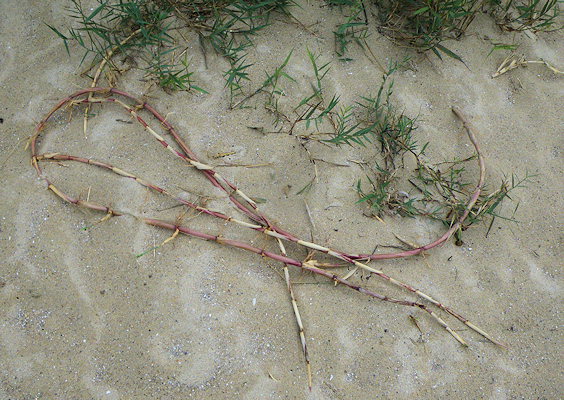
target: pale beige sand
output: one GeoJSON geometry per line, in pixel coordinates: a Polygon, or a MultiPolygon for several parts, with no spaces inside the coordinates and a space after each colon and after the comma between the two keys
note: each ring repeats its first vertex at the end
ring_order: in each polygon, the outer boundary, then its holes
{"type": "MultiPolygon", "coordinates": [[[[537,173],[527,189],[515,193],[518,223],[496,222],[487,239],[485,225],[476,226],[465,233],[465,246],[455,247],[452,241],[420,258],[377,263],[379,268],[431,293],[486,329],[510,347],[505,350],[492,345],[454,320],[449,320],[469,342],[470,348],[463,348],[427,316],[410,309],[368,299],[352,291],[293,271],[294,282],[321,282],[294,286],[305,321],[313,371],[313,391],[309,393],[294,319],[278,264],[254,255],[185,237],[139,259],[134,256],[166,238],[168,233],[144,225],[130,217],[114,218],[87,231],[80,229],[101,217],[62,203],[38,180],[23,147],[37,121],[62,97],[90,83],[77,75],[78,52],[69,59],[61,43],[42,22],[64,25],[63,2],[1,1],[0,46],[1,133],[0,270],[0,397],[5,399],[260,398],[362,399],[366,398],[553,399],[563,398],[561,317],[562,307],[562,79],[540,66],[517,70],[496,79],[489,78],[504,57],[501,53],[486,57],[491,45],[483,36],[509,43],[514,35],[500,33],[489,17],[478,17],[463,41],[448,44],[465,59],[469,69],[454,60],[415,56],[412,70],[397,73],[395,101],[409,115],[419,115],[419,142],[432,141],[428,158],[437,161],[473,153],[463,130],[450,111],[452,104],[463,108],[477,128],[487,164],[490,187],[498,185],[503,173],[537,173]],[[407,315],[415,315],[425,334],[421,335],[407,315]]],[[[219,152],[236,151],[227,161],[242,163],[272,163],[270,167],[220,169],[251,195],[268,200],[261,208],[288,230],[309,238],[311,229],[303,201],[307,199],[315,224],[315,241],[350,251],[371,252],[376,244],[394,243],[393,232],[422,244],[440,235],[442,228],[427,222],[388,217],[385,224],[365,217],[351,187],[362,172],[350,159],[368,158],[369,152],[346,148],[341,151],[314,144],[309,147],[315,157],[351,165],[343,168],[320,162],[319,181],[307,196],[295,194],[312,177],[313,169],[294,137],[283,134],[262,135],[246,127],[272,125],[259,97],[249,102],[251,109],[229,111],[221,74],[227,64],[210,54],[206,70],[194,35],[188,45],[198,81],[211,95],[176,94],[171,96],[153,89],[150,101],[176,125],[193,150],[207,162],[220,163],[209,156],[219,152]]],[[[173,189],[177,186],[217,197],[208,205],[235,215],[235,209],[203,179],[173,158],[136,126],[115,121],[124,115],[107,105],[92,121],[88,139],[83,138],[80,116],[67,125],[64,113],[50,128],[41,150],[72,152],[112,162],[173,189]]],[[[329,56],[333,53],[332,31],[337,20],[314,2],[303,2],[303,9],[294,11],[305,24],[316,22],[321,40],[292,25],[277,22],[258,37],[252,55],[252,88],[294,48],[294,57],[289,71],[299,82],[287,86],[287,102],[294,102],[306,92],[312,74],[305,56],[306,47],[329,56]]],[[[140,214],[173,219],[178,209],[158,212],[174,203],[131,183],[85,166],[71,165],[69,169],[50,164],[46,172],[74,194],[91,189],[91,198],[140,214]]],[[[352,45],[352,63],[334,62],[326,84],[329,92],[337,91],[346,102],[377,90],[382,72],[352,45]]],[[[518,33],[519,51],[532,59],[543,58],[563,68],[562,33],[540,34],[536,42],[518,33]]],[[[381,63],[401,58],[406,54],[374,31],[368,42],[381,63]]],[[[199,217],[189,224],[266,245],[264,238],[199,217]]],[[[142,96],[141,74],[130,72],[121,78],[120,87],[142,96]]],[[[406,298],[410,296],[372,278],[368,284],[379,292],[406,298]]],[[[289,245],[290,253],[302,259],[306,253],[289,245]]],[[[472,165],[467,174],[476,179],[477,169],[472,165]]],[[[511,214],[513,204],[507,204],[503,211],[511,214]]]]}

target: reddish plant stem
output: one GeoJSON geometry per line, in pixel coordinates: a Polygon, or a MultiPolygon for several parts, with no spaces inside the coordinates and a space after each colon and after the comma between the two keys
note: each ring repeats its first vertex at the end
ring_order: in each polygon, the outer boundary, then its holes
{"type": "Polygon", "coordinates": [[[431,310],[423,304],[411,301],[397,299],[382,295],[358,285],[356,285],[337,275],[322,269],[316,267],[309,263],[296,260],[289,257],[261,249],[244,242],[239,241],[222,237],[218,235],[212,235],[181,226],[154,219],[143,219],[144,223],[173,231],[178,231],[186,235],[196,237],[204,240],[216,242],[220,244],[238,248],[281,262],[288,265],[292,265],[332,280],[354,290],[379,300],[401,305],[415,307],[427,312],[464,346],[467,346],[466,342],[439,317],[431,310]]]}
{"type": "MultiPolygon", "coordinates": [[[[227,221],[235,221],[232,217],[217,211],[210,210],[182,198],[175,196],[165,189],[154,184],[148,182],[132,174],[105,162],[98,161],[88,158],[80,157],[72,155],[55,153],[48,153],[35,156],[37,161],[49,160],[58,161],[73,161],[96,166],[108,170],[126,178],[130,178],[136,181],[141,185],[158,192],[167,195],[182,204],[208,215],[227,221]]],[[[263,232],[267,229],[262,226],[255,225],[251,227],[249,223],[247,226],[258,231],[263,232]]]]}
{"type": "MultiPolygon", "coordinates": [[[[182,204],[186,205],[202,213],[207,214],[228,221],[237,223],[249,228],[271,235],[274,233],[263,226],[249,224],[232,218],[222,213],[210,210],[180,198],[174,196],[166,190],[148,182],[128,172],[122,170],[109,164],[85,158],[62,154],[52,153],[37,156],[37,160],[75,161],[97,166],[111,171],[121,176],[133,179],[141,185],[159,192],[173,198],[182,204]]],[[[434,305],[458,319],[462,322],[494,343],[503,346],[505,346],[491,337],[491,336],[468,320],[450,308],[412,286],[393,278],[381,271],[362,263],[357,260],[353,260],[343,255],[334,254],[334,256],[366,270],[395,285],[403,288],[429,301],[434,305]]],[[[80,205],[97,210],[104,210],[104,206],[91,207],[87,205],[76,202],[71,198],[52,189],[57,194],[65,200],[75,204],[80,205]]],[[[113,210],[111,214],[116,215],[123,214],[113,210]]],[[[280,246],[282,250],[282,254],[286,255],[283,246],[280,246]]],[[[277,240],[281,240],[278,236],[274,236],[277,240]]]]}
{"type": "Polygon", "coordinates": [[[75,205],[91,209],[96,211],[100,211],[104,212],[109,215],[119,216],[123,215],[123,213],[112,209],[109,207],[101,205],[91,202],[81,200],[68,195],[62,191],[47,179],[45,179],[48,185],[48,189],[64,200],[75,205]]]}
{"type": "MultiPolygon", "coordinates": [[[[344,252],[327,248],[323,246],[324,250],[317,250],[334,255],[339,255],[341,259],[350,262],[363,259],[375,260],[401,258],[418,255],[447,241],[461,226],[479,197],[484,183],[485,175],[485,164],[476,139],[474,131],[471,125],[459,109],[453,108],[455,115],[462,120],[469,137],[477,152],[480,169],[480,178],[475,190],[468,203],[462,216],[438,239],[421,247],[400,252],[379,254],[348,254],[344,252]]],[[[62,106],[78,97],[87,93],[110,93],[122,96],[137,102],[140,108],[144,108],[157,118],[173,137],[184,153],[174,151],[178,157],[188,160],[199,162],[199,160],[182,139],[171,124],[155,109],[147,103],[140,100],[126,92],[112,88],[88,88],[75,93],[67,98],[60,101],[36,128],[36,134],[32,139],[32,154],[35,155],[35,140],[49,118],[62,106]]],[[[269,229],[280,234],[283,239],[298,243],[302,240],[275,225],[263,214],[259,211],[255,204],[248,202],[245,206],[234,196],[232,191],[239,191],[236,185],[223,178],[223,180],[228,187],[223,186],[215,177],[216,173],[213,169],[200,169],[214,186],[227,193],[231,202],[254,221],[264,225],[269,229]]],[[[119,101],[147,130],[148,124],[129,107],[119,101]]],[[[116,102],[115,98],[95,99],[99,102],[103,101],[116,102]]],[[[165,148],[170,146],[165,140],[158,140],[165,148]]],[[[81,101],[81,103],[88,103],[94,100],[89,98],[81,101]]],[[[34,166],[38,169],[35,161],[34,166]]]]}
{"type": "MultiPolygon", "coordinates": [[[[225,191],[233,203],[249,217],[263,226],[246,225],[247,227],[264,232],[277,238],[291,241],[327,254],[365,269],[381,277],[422,297],[455,317],[493,342],[499,344],[483,331],[449,308],[411,286],[396,280],[380,271],[359,262],[360,259],[385,259],[412,256],[442,244],[460,227],[479,197],[484,182],[485,166],[473,129],[460,110],[453,108],[453,112],[461,119],[478,154],[480,169],[480,178],[475,190],[469,201],[463,214],[454,225],[437,240],[419,248],[397,253],[386,254],[356,255],[349,254],[301,240],[293,235],[275,226],[258,209],[255,203],[235,186],[208,166],[200,163],[169,122],[152,107],[129,94],[118,89],[96,88],[89,88],[77,92],[58,103],[37,126],[34,134],[31,139],[32,162],[39,175],[47,182],[48,188],[64,200],[77,205],[106,212],[109,216],[122,214],[109,208],[70,197],[55,187],[42,173],[38,163],[40,159],[62,159],[78,161],[109,169],[118,174],[132,178],[148,188],[171,195],[163,189],[143,181],[108,164],[74,156],[53,154],[40,156],[37,153],[37,140],[45,125],[55,112],[68,103],[72,104],[112,102],[121,106],[125,109],[166,148],[172,151],[174,155],[185,160],[205,174],[213,185],[225,191]],[[125,97],[138,103],[136,109],[145,109],[155,116],[173,137],[184,153],[175,150],[143,120],[132,107],[114,98],[92,98],[91,93],[113,94],[125,97]],[[233,192],[242,198],[245,204],[236,199],[233,192]],[[78,100],[79,96],[89,94],[88,98],[78,100]]],[[[224,214],[204,209],[192,203],[176,198],[181,203],[213,216],[230,221],[235,221],[224,214]]],[[[305,266],[314,268],[311,264],[305,266]]]]}

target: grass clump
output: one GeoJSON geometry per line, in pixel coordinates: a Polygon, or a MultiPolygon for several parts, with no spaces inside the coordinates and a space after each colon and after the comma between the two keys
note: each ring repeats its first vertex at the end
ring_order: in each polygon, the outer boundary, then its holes
{"type": "Polygon", "coordinates": [[[475,16],[476,12],[483,1],[479,0],[461,0],[447,1],[425,0],[392,0],[378,3],[381,24],[379,28],[380,32],[386,35],[399,44],[415,48],[422,51],[431,50],[440,57],[444,54],[460,60],[460,57],[442,45],[443,40],[457,38],[461,36],[475,16]]]}
{"type": "Polygon", "coordinates": [[[366,47],[366,38],[369,36],[368,31],[368,18],[365,6],[363,0],[326,0],[328,5],[342,9],[346,8],[348,15],[343,23],[339,24],[334,32],[335,46],[335,51],[338,57],[343,61],[350,61],[351,59],[345,56],[349,44],[353,41],[362,47],[366,47]]]}
{"type": "Polygon", "coordinates": [[[498,24],[503,30],[512,31],[520,31],[529,30],[534,32],[539,31],[548,31],[562,28],[555,25],[560,14],[560,1],[556,0],[534,0],[518,1],[510,0],[506,1],[498,0],[490,0],[494,7],[494,11],[498,24]]]}
{"type": "Polygon", "coordinates": [[[443,44],[444,40],[460,38],[478,13],[485,11],[494,15],[498,24],[502,29],[519,31],[524,30],[536,31],[552,29],[560,13],[558,0],[526,0],[522,1],[484,0],[454,0],[448,1],[426,0],[389,0],[377,2],[380,16],[379,31],[399,44],[414,48],[420,51],[431,50],[438,56],[446,55],[462,61],[458,55],[447,48],[443,44]]]}
{"type": "MultiPolygon", "coordinates": [[[[254,64],[247,61],[248,56],[246,51],[252,44],[252,36],[269,25],[271,14],[276,12],[289,14],[288,8],[294,3],[288,0],[228,0],[230,1],[210,2],[204,2],[199,11],[201,13],[197,19],[187,21],[187,27],[198,30],[202,41],[210,43],[213,49],[227,60],[231,66],[224,72],[225,86],[229,89],[230,97],[230,106],[234,105],[236,96],[242,95],[242,83],[249,80],[248,75],[248,69],[254,64]]],[[[167,1],[175,4],[175,9],[180,10],[179,18],[187,19],[181,15],[183,9],[194,7],[194,2],[188,1],[167,1]]]]}
{"type": "MultiPolygon", "coordinates": [[[[189,70],[185,52],[178,47],[174,31],[184,29],[198,32],[202,46],[207,42],[219,54],[229,61],[230,68],[223,73],[233,101],[234,97],[241,92],[241,83],[248,78],[247,69],[253,64],[247,62],[246,49],[252,45],[251,36],[268,25],[271,12],[285,12],[292,3],[288,0],[262,0],[188,1],[164,0],[97,0],[97,5],[93,9],[86,10],[80,0],[71,0],[67,11],[74,25],[66,30],[47,25],[62,40],[70,56],[70,44],[76,43],[84,50],[81,61],[89,64],[87,72],[99,64],[103,67],[108,65],[110,70],[107,74],[110,82],[115,82],[117,72],[134,67],[144,69],[148,78],[166,90],[191,90],[207,92],[194,84],[193,71],[189,70]],[[129,65],[120,68],[112,58],[118,51],[129,65]]],[[[98,73],[91,78],[98,81],[98,73]]]]}
{"type": "MultiPolygon", "coordinates": [[[[379,154],[376,161],[365,166],[365,179],[359,179],[356,183],[355,188],[359,196],[359,203],[368,204],[372,214],[379,218],[387,214],[395,214],[408,217],[422,217],[440,221],[447,226],[452,226],[466,212],[467,200],[475,184],[468,180],[465,174],[467,165],[475,159],[475,155],[462,159],[433,163],[426,161],[426,151],[429,147],[429,143],[420,145],[415,138],[416,120],[399,111],[391,102],[394,83],[392,75],[403,63],[392,63],[384,76],[376,97],[363,97],[355,105],[360,114],[356,123],[349,122],[350,129],[337,130],[333,138],[326,141],[339,145],[357,145],[366,146],[371,143],[378,144],[379,154]],[[415,163],[416,167],[406,172],[405,157],[411,157],[415,163]]],[[[511,179],[503,179],[498,189],[491,191],[483,190],[472,207],[464,223],[456,233],[457,241],[461,243],[461,232],[472,224],[490,219],[490,229],[495,218],[512,220],[518,205],[511,216],[502,216],[499,211],[504,200],[509,199],[511,191],[524,186],[533,176],[527,173],[522,179],[512,174],[511,179]]],[[[348,110],[346,115],[351,121],[355,118],[352,111],[348,110]]]]}
{"type": "Polygon", "coordinates": [[[67,10],[74,23],[65,33],[53,26],[49,26],[64,42],[65,47],[70,56],[69,43],[77,43],[83,50],[81,64],[85,62],[89,64],[86,73],[99,64],[99,68],[92,78],[95,86],[105,65],[110,66],[106,76],[110,83],[115,83],[119,72],[139,65],[138,61],[143,62],[139,68],[145,71],[148,79],[155,82],[165,90],[193,90],[204,92],[206,91],[193,84],[193,72],[189,71],[187,57],[179,59],[178,54],[179,50],[171,33],[174,21],[171,9],[147,0],[118,1],[98,0],[95,8],[87,11],[79,0],[71,0],[67,10]],[[113,57],[119,51],[127,66],[118,66],[113,57]]]}
{"type": "MultiPolygon", "coordinates": [[[[363,163],[364,177],[356,181],[354,187],[359,196],[359,202],[367,205],[371,214],[378,218],[390,215],[427,218],[439,221],[450,228],[466,212],[467,200],[475,186],[466,172],[469,163],[475,162],[476,155],[433,163],[426,160],[429,143],[418,143],[416,136],[417,125],[415,119],[402,112],[393,104],[394,76],[410,59],[390,63],[382,77],[382,81],[375,95],[360,96],[354,104],[343,104],[339,94],[329,92],[324,83],[332,66],[319,55],[308,50],[307,55],[311,66],[310,91],[289,111],[278,106],[278,98],[286,93],[278,86],[282,76],[294,82],[294,78],[284,72],[292,54],[288,55],[282,64],[273,72],[258,90],[244,100],[264,91],[267,95],[265,107],[275,115],[275,124],[283,125],[280,131],[294,136],[305,151],[314,169],[313,177],[295,194],[306,194],[314,186],[318,176],[317,162],[324,161],[312,157],[308,145],[315,142],[327,145],[372,147],[375,151],[374,161],[363,163]]],[[[514,215],[506,216],[499,213],[504,200],[510,200],[510,194],[513,190],[524,186],[532,176],[526,173],[522,180],[515,176],[503,180],[495,190],[482,190],[456,234],[457,240],[460,241],[462,231],[474,223],[499,218],[512,220],[514,215]]]]}

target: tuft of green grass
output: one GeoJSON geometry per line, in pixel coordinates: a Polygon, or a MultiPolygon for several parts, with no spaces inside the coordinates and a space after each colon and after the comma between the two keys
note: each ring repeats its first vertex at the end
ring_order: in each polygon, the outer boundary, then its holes
{"type": "Polygon", "coordinates": [[[279,86],[279,82],[284,78],[293,82],[296,82],[294,78],[284,71],[288,64],[293,53],[293,49],[285,59],[282,64],[275,68],[274,72],[272,74],[266,73],[266,79],[263,83],[260,89],[261,91],[267,88],[271,88],[268,92],[268,99],[267,104],[274,106],[277,102],[274,96],[280,96],[285,95],[283,91],[279,86]]]}
{"type": "Polygon", "coordinates": [[[382,77],[382,82],[375,96],[360,96],[354,107],[345,108],[339,117],[336,131],[334,135],[328,142],[338,145],[355,143],[363,146],[375,139],[380,143],[382,151],[386,153],[386,162],[393,163],[396,158],[406,151],[412,149],[414,145],[411,133],[414,129],[414,121],[401,113],[396,112],[390,101],[393,92],[394,82],[391,76],[408,61],[407,57],[401,62],[390,63],[387,70],[382,77]],[[352,123],[354,110],[360,113],[360,122],[352,123]]]}
{"type": "MultiPolygon", "coordinates": [[[[217,6],[211,2],[202,11],[206,11],[211,22],[207,22],[200,16],[197,26],[204,40],[209,42],[218,54],[222,56],[229,62],[230,66],[228,70],[224,72],[225,85],[229,90],[231,108],[235,103],[235,98],[239,95],[243,95],[243,82],[248,80],[248,70],[253,64],[246,61],[248,56],[246,50],[253,45],[252,36],[270,25],[270,16],[276,12],[289,15],[289,9],[294,3],[288,0],[264,0],[260,1],[236,0],[228,1],[219,1],[217,6]]],[[[190,7],[193,2],[169,0],[169,3],[175,3],[177,9],[181,10],[185,7],[190,7]]],[[[193,21],[188,26],[194,26],[193,21]]]]}
{"type": "Polygon", "coordinates": [[[510,31],[518,31],[529,30],[534,32],[539,31],[546,31],[559,29],[563,26],[556,26],[560,12],[560,0],[523,0],[519,1],[511,0],[506,1],[496,0],[489,0],[494,8],[494,13],[497,19],[498,24],[502,29],[510,31]]]}
{"type": "Polygon", "coordinates": [[[275,125],[277,124],[278,118],[282,115],[279,111],[278,106],[278,101],[280,97],[285,95],[283,89],[279,86],[280,82],[284,79],[295,82],[295,79],[288,74],[285,69],[288,64],[293,53],[293,49],[281,64],[271,73],[265,72],[266,76],[266,79],[259,88],[249,95],[242,99],[232,106],[232,108],[236,108],[240,106],[248,100],[260,93],[263,92],[267,94],[267,100],[265,104],[265,108],[275,114],[277,119],[275,125]]]}
{"type": "Polygon", "coordinates": [[[294,120],[290,129],[290,134],[298,123],[305,122],[306,129],[309,129],[313,122],[317,130],[324,120],[328,119],[332,122],[332,117],[339,103],[339,98],[336,94],[332,97],[328,104],[325,103],[323,82],[330,69],[330,61],[326,62],[320,62],[321,54],[316,55],[307,48],[307,55],[312,67],[315,81],[311,85],[312,90],[310,94],[304,97],[293,110],[298,116],[294,120]]]}
{"type": "Polygon", "coordinates": [[[170,49],[169,51],[163,52],[157,52],[153,53],[152,58],[149,62],[147,69],[149,75],[159,83],[157,84],[166,91],[188,91],[193,90],[202,93],[209,94],[206,90],[194,84],[194,81],[192,77],[194,73],[189,71],[189,65],[186,54],[180,64],[174,63],[168,63],[162,58],[175,49],[170,49]]]}
{"type": "MultiPolygon", "coordinates": [[[[426,152],[430,143],[419,144],[415,137],[416,128],[416,120],[406,115],[394,106],[392,100],[394,84],[393,76],[408,60],[401,62],[391,63],[383,75],[382,82],[375,96],[361,96],[360,100],[353,105],[343,107],[335,116],[335,129],[331,138],[323,141],[339,146],[346,145],[374,146],[378,154],[378,158],[365,169],[365,178],[356,180],[355,189],[359,196],[358,203],[366,204],[374,215],[381,217],[387,214],[395,214],[407,217],[417,217],[433,219],[449,226],[464,213],[469,196],[476,184],[467,177],[467,165],[475,160],[475,155],[462,159],[433,163],[426,161],[426,152]],[[405,157],[411,157],[417,166],[413,170],[405,171],[405,157]]],[[[496,217],[514,221],[514,215],[507,216],[500,213],[501,205],[507,200],[511,200],[510,193],[517,188],[522,188],[533,177],[528,173],[522,178],[503,179],[497,190],[491,191],[484,190],[473,207],[461,230],[457,234],[457,240],[461,240],[462,230],[475,223],[490,219],[490,227],[496,217]]]]}
{"type": "MultiPolygon", "coordinates": [[[[474,183],[466,179],[466,165],[473,160],[474,156],[464,159],[432,164],[422,160],[423,151],[410,152],[417,162],[417,167],[406,174],[399,171],[404,168],[375,164],[365,177],[366,183],[358,180],[355,188],[359,196],[359,203],[366,203],[375,215],[397,214],[408,217],[421,217],[440,221],[446,226],[450,226],[461,217],[465,210],[468,197],[474,189],[474,183]],[[413,189],[408,189],[403,185],[406,181],[413,189]],[[399,190],[404,187],[408,190],[399,190]]],[[[512,175],[510,179],[504,178],[498,188],[492,191],[484,190],[473,207],[461,230],[457,234],[457,240],[461,240],[462,232],[473,224],[490,219],[488,233],[496,218],[515,222],[515,214],[519,205],[518,203],[510,215],[501,212],[502,204],[507,200],[511,200],[511,193],[518,188],[524,188],[534,175],[527,173],[522,178],[512,175]]]]}
{"type": "Polygon", "coordinates": [[[478,13],[484,11],[495,16],[498,25],[505,30],[521,31],[526,30],[534,31],[560,29],[555,26],[560,15],[559,0],[451,0],[447,1],[425,0],[386,0],[376,2],[380,15],[379,31],[399,44],[414,48],[420,51],[432,50],[440,59],[444,55],[462,61],[460,56],[447,48],[443,43],[447,40],[460,38],[478,13]]]}
{"type": "Polygon", "coordinates": [[[224,77],[226,80],[225,87],[229,88],[230,98],[230,105],[232,106],[235,98],[237,94],[242,93],[242,81],[249,81],[247,69],[254,64],[246,62],[246,54],[238,55],[230,59],[230,69],[224,72],[224,77]]]}
{"type": "Polygon", "coordinates": [[[67,29],[66,33],[52,26],[48,25],[63,41],[66,49],[70,56],[69,46],[73,42],[83,49],[81,64],[88,62],[90,66],[88,70],[105,60],[114,72],[119,71],[112,57],[115,52],[120,52],[124,59],[138,59],[147,61],[142,68],[165,89],[188,90],[196,87],[191,84],[192,73],[187,71],[187,66],[180,63],[173,63],[173,54],[176,49],[171,32],[173,21],[170,9],[161,7],[149,0],[97,0],[97,6],[90,11],[85,9],[79,0],[71,0],[67,10],[73,22],[73,26],[67,29]]]}
{"type": "Polygon", "coordinates": [[[342,107],[336,118],[336,127],[334,137],[326,141],[328,142],[336,144],[345,144],[349,145],[356,144],[364,146],[366,142],[370,142],[371,135],[376,127],[377,122],[367,126],[362,126],[361,122],[355,122],[355,118],[354,113],[356,109],[354,106],[342,107]]]}
{"type": "Polygon", "coordinates": [[[121,1],[97,0],[98,6],[88,14],[79,0],[70,0],[71,4],[67,10],[76,27],[69,28],[66,35],[51,27],[65,42],[68,51],[68,41],[76,42],[84,50],[82,61],[92,57],[91,64],[96,64],[106,57],[106,53],[115,47],[126,54],[135,50],[142,51],[153,46],[168,44],[174,42],[169,33],[171,15],[169,10],[159,8],[150,2],[143,0],[136,0],[127,2],[121,1]],[[125,43],[121,43],[132,34],[134,36],[125,43]]]}
{"type": "Polygon", "coordinates": [[[335,46],[335,50],[338,57],[343,61],[350,61],[351,59],[345,56],[349,44],[353,41],[362,47],[366,46],[366,40],[369,35],[368,30],[368,19],[366,9],[362,0],[327,0],[326,2],[331,6],[337,6],[341,9],[348,8],[349,15],[342,24],[339,24],[334,32],[335,46]]]}
{"type": "Polygon", "coordinates": [[[242,82],[249,79],[247,69],[253,64],[247,62],[246,49],[252,45],[251,36],[268,26],[272,13],[276,12],[289,14],[288,8],[294,3],[289,0],[219,0],[215,1],[149,0],[96,0],[96,5],[91,9],[85,9],[80,0],[70,0],[67,11],[72,20],[72,26],[66,30],[47,25],[63,42],[66,50],[70,54],[70,46],[75,43],[84,50],[81,63],[89,62],[90,69],[105,59],[114,72],[119,70],[111,56],[116,52],[120,52],[125,60],[141,60],[145,62],[141,68],[165,90],[194,90],[205,93],[204,89],[193,84],[193,73],[183,61],[175,61],[176,42],[172,31],[180,27],[185,27],[198,32],[203,40],[209,42],[214,50],[229,61],[230,67],[224,74],[232,103],[235,96],[242,93],[242,82]]]}
{"type": "Polygon", "coordinates": [[[412,47],[422,51],[431,50],[441,59],[443,54],[461,61],[461,57],[447,48],[442,44],[445,40],[459,38],[475,16],[483,2],[482,0],[456,0],[446,1],[424,0],[389,0],[378,3],[381,24],[379,28],[380,32],[386,35],[398,43],[412,47]]]}

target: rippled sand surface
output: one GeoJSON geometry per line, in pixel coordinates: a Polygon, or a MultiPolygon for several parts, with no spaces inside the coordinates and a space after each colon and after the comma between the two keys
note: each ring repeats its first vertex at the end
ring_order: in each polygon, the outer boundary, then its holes
{"type": "MultiPolygon", "coordinates": [[[[486,15],[475,20],[463,41],[448,44],[467,64],[415,54],[410,69],[397,73],[394,102],[409,116],[418,116],[417,140],[430,143],[428,158],[434,161],[471,156],[472,148],[449,107],[459,105],[475,124],[486,160],[490,189],[498,185],[504,174],[536,174],[526,189],[517,191],[502,212],[510,215],[517,202],[516,223],[496,220],[487,238],[487,225],[475,226],[464,234],[464,246],[449,242],[421,257],[373,264],[444,301],[508,345],[507,349],[496,347],[454,320],[448,320],[467,340],[470,348],[463,348],[428,316],[406,307],[370,300],[355,292],[296,271],[291,271],[307,334],[313,374],[313,388],[310,394],[295,323],[279,265],[261,257],[184,236],[141,257],[136,256],[168,238],[169,233],[143,224],[131,216],[116,217],[87,229],[102,216],[64,204],[37,177],[24,146],[36,123],[60,99],[91,83],[80,75],[78,50],[69,59],[61,42],[44,24],[65,25],[64,2],[10,1],[0,2],[0,133],[0,253],[0,399],[265,398],[355,399],[382,398],[405,399],[562,399],[562,305],[562,79],[540,65],[518,69],[495,79],[490,77],[505,56],[496,52],[487,57],[492,42],[511,42],[513,35],[502,34],[486,15]],[[420,332],[408,315],[416,317],[420,332]]],[[[295,137],[280,133],[264,134],[248,127],[271,129],[272,119],[257,96],[242,110],[230,111],[222,73],[228,65],[210,53],[205,67],[196,36],[188,34],[188,52],[198,85],[209,91],[209,95],[147,91],[141,72],[129,71],[121,77],[119,86],[157,106],[205,163],[270,164],[258,168],[217,167],[251,196],[266,200],[260,207],[285,229],[329,246],[354,252],[370,252],[378,245],[395,243],[394,233],[422,245],[441,235],[443,227],[425,221],[386,217],[385,224],[364,216],[352,187],[363,172],[355,160],[369,159],[369,150],[308,145],[313,157],[332,162],[318,162],[319,179],[308,194],[296,194],[313,176],[313,167],[295,137]],[[220,160],[214,154],[235,152],[220,160]]],[[[60,113],[41,142],[42,151],[63,151],[105,160],[194,199],[198,193],[209,197],[208,207],[237,215],[222,193],[213,189],[201,176],[171,156],[117,108],[107,105],[96,109],[85,137],[80,114],[60,113]]],[[[288,72],[299,81],[287,86],[287,105],[306,94],[311,73],[305,47],[331,57],[334,47],[332,32],[339,19],[313,1],[295,13],[306,25],[317,22],[318,38],[293,25],[277,21],[258,37],[250,55],[252,89],[294,49],[288,72]]],[[[82,165],[46,165],[46,173],[71,193],[109,204],[134,214],[174,220],[180,212],[171,200],[155,195],[132,182],[82,165]]],[[[350,103],[360,95],[376,94],[382,73],[357,47],[351,46],[352,63],[334,61],[326,83],[327,91],[350,103]]],[[[539,34],[536,40],[517,34],[518,51],[530,59],[542,58],[563,69],[562,33],[539,34]]],[[[189,213],[184,219],[191,227],[251,241],[257,246],[277,249],[262,237],[189,213]]],[[[372,28],[369,44],[382,65],[406,55],[372,28]]],[[[377,292],[408,299],[410,295],[375,279],[356,279],[377,292]]],[[[308,254],[290,245],[287,251],[301,260],[308,254]]],[[[467,175],[477,179],[477,168],[470,166],[467,175]]]]}

